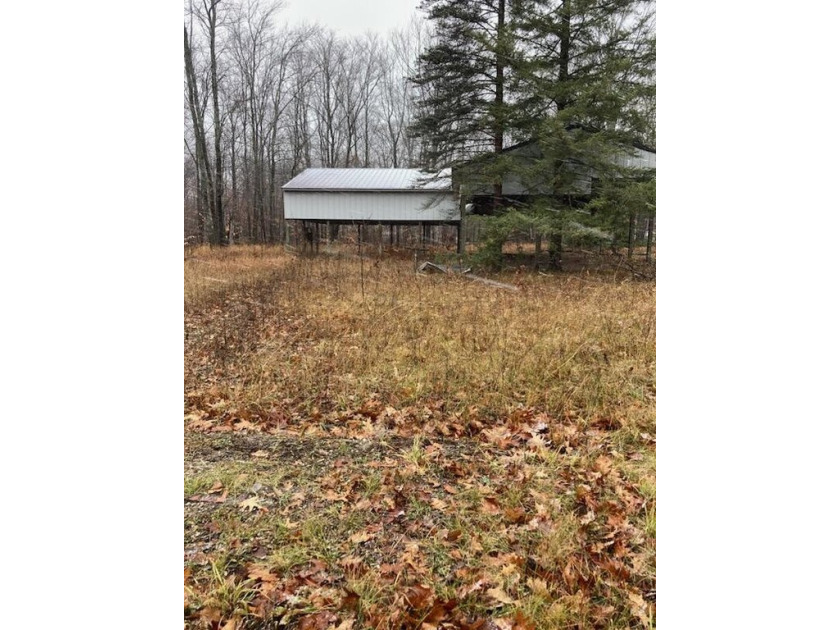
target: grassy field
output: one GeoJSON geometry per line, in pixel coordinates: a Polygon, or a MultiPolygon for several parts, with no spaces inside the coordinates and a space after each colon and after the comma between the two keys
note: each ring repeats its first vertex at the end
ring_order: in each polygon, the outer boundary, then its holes
{"type": "Polygon", "coordinates": [[[494,277],[519,288],[515,291],[495,288],[457,276],[415,274],[413,259],[361,258],[350,253],[301,258],[276,247],[193,249],[185,260],[185,619],[188,628],[479,628],[483,629],[655,627],[655,283],[633,282],[613,274],[512,272],[494,277]]]}

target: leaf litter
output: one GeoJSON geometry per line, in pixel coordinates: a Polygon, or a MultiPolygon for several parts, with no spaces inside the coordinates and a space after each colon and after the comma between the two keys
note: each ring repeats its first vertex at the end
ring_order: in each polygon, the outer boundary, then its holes
{"type": "MultiPolygon", "coordinates": [[[[493,629],[655,627],[655,425],[648,420],[655,398],[639,389],[639,399],[593,412],[571,406],[561,411],[512,401],[500,410],[468,405],[465,391],[455,393],[456,405],[406,389],[404,404],[375,393],[337,403],[328,392],[317,398],[276,398],[256,404],[243,398],[237,384],[248,380],[242,357],[254,357],[266,339],[284,339],[291,362],[302,361],[319,340],[307,333],[307,315],[278,308],[270,284],[226,284],[198,308],[186,308],[185,449],[185,626],[191,628],[413,628],[493,629]]],[[[526,285],[522,299],[534,294],[526,285]]]]}

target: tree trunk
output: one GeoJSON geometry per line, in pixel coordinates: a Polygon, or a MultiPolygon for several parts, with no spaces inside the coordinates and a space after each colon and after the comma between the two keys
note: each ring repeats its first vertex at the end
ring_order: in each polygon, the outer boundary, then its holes
{"type": "MultiPolygon", "coordinates": [[[[505,61],[503,53],[506,38],[504,33],[505,21],[506,0],[499,0],[496,40],[495,112],[494,117],[494,152],[497,156],[501,155],[503,150],[504,130],[503,114],[502,110],[504,105],[504,75],[505,61]]],[[[500,210],[502,203],[502,197],[503,193],[501,177],[494,174],[493,193],[493,212],[500,210]]]]}
{"type": "MultiPolygon", "coordinates": [[[[568,82],[569,76],[570,59],[571,37],[571,17],[572,13],[571,0],[564,0],[561,14],[560,29],[560,49],[559,58],[558,77],[560,84],[568,82]]],[[[558,112],[564,109],[569,105],[568,95],[564,90],[555,101],[558,112]]]]}
{"type": "Polygon", "coordinates": [[[234,216],[237,212],[238,208],[238,193],[236,171],[236,126],[232,113],[231,116],[231,148],[230,152],[231,174],[231,204],[228,222],[228,238],[229,244],[233,244],[235,231],[234,216]]]}
{"type": "Polygon", "coordinates": [[[562,269],[562,232],[558,232],[551,235],[549,241],[549,258],[551,267],[557,269],[562,269]]]}
{"type": "Polygon", "coordinates": [[[217,6],[221,0],[211,0],[208,6],[205,0],[205,8],[207,13],[209,29],[211,74],[211,90],[213,107],[215,165],[215,172],[213,184],[214,201],[213,208],[213,231],[211,243],[217,245],[224,245],[224,226],[223,189],[223,162],[221,145],[222,131],[222,122],[220,117],[216,45],[217,6]]]}
{"type": "Polygon", "coordinates": [[[212,199],[211,192],[212,186],[211,171],[207,147],[206,137],[198,102],[198,91],[191,46],[189,40],[186,25],[184,31],[184,42],[185,70],[187,77],[188,101],[196,145],[195,159],[197,168],[197,183],[198,193],[197,206],[199,222],[203,240],[205,236],[206,212],[212,212],[212,199]]]}

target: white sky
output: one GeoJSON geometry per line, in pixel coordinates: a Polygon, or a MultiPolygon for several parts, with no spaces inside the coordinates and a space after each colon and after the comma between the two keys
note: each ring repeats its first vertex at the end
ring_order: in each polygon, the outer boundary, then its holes
{"type": "Polygon", "coordinates": [[[404,27],[416,11],[419,0],[286,0],[278,16],[278,22],[286,22],[294,24],[306,21],[317,22],[342,34],[362,34],[368,30],[384,34],[392,29],[404,27]]]}

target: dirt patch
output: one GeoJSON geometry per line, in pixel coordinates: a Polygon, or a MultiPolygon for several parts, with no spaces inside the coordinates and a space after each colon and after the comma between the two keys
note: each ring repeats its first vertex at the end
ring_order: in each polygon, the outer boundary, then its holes
{"type": "MultiPolygon", "coordinates": [[[[185,432],[185,474],[207,468],[210,464],[223,461],[244,462],[253,461],[254,455],[258,453],[258,458],[269,459],[284,465],[296,465],[303,469],[324,469],[337,459],[346,458],[361,462],[373,459],[381,459],[386,456],[396,456],[414,443],[412,438],[393,436],[381,439],[355,439],[299,436],[291,433],[284,435],[245,432],[239,433],[207,433],[185,432]]],[[[436,440],[447,456],[474,454],[487,448],[467,440],[436,440]]],[[[421,438],[420,445],[429,444],[429,440],[421,438]]]]}

